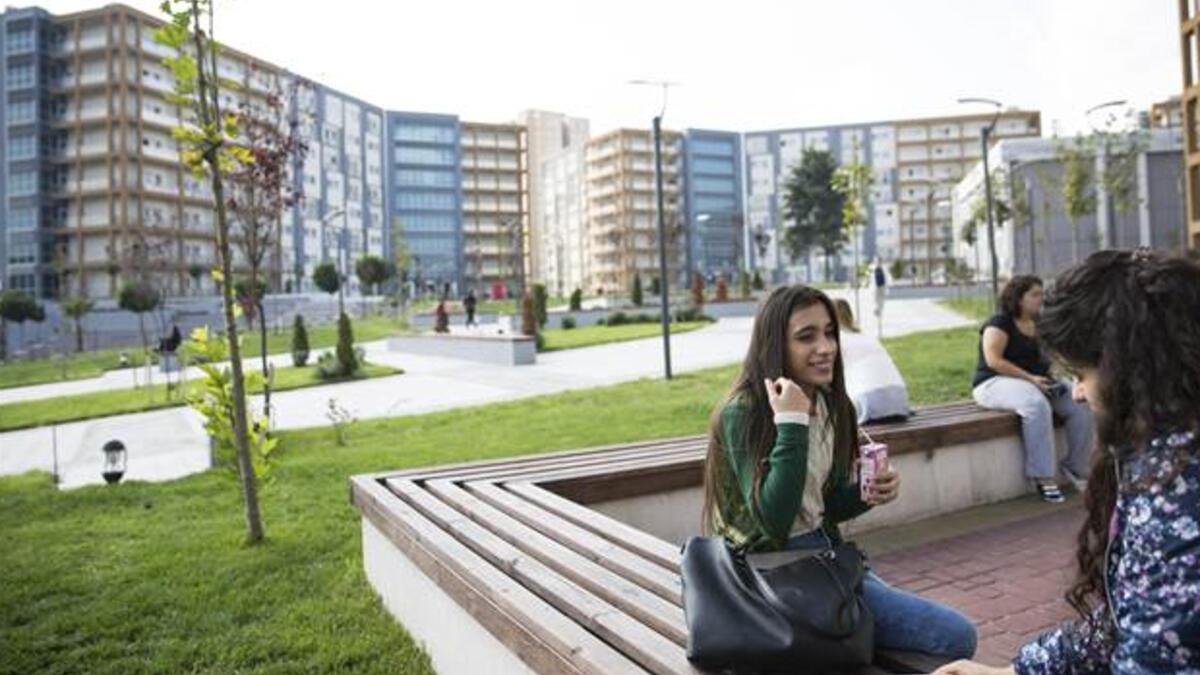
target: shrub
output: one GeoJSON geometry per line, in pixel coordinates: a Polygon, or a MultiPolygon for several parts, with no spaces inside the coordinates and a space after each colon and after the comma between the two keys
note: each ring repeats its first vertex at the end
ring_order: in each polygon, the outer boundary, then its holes
{"type": "Polygon", "coordinates": [[[359,370],[359,360],[357,352],[354,347],[354,339],[351,321],[346,314],[342,313],[339,317],[338,324],[338,339],[336,347],[336,357],[339,376],[351,376],[359,370]]]}
{"type": "Polygon", "coordinates": [[[630,297],[634,306],[641,307],[643,304],[643,292],[640,274],[635,274],[632,281],[630,297]]]}
{"type": "Polygon", "coordinates": [[[749,274],[744,270],[740,270],[738,280],[740,297],[744,300],[750,298],[751,292],[751,282],[749,274]]]}
{"type": "Polygon", "coordinates": [[[571,311],[582,311],[582,289],[577,288],[570,294],[569,307],[571,311]]]}
{"type": "Polygon", "coordinates": [[[718,276],[716,284],[716,289],[715,302],[728,302],[728,285],[723,273],[718,276]]]}
{"type": "Polygon", "coordinates": [[[760,273],[758,270],[755,270],[753,277],[752,284],[753,289],[759,291],[764,290],[765,286],[764,282],[760,273]]]}
{"type": "Polygon", "coordinates": [[[302,367],[306,365],[308,361],[310,353],[310,347],[306,327],[302,315],[296,314],[294,321],[291,349],[294,367],[302,367]]]}
{"type": "Polygon", "coordinates": [[[545,284],[532,284],[532,290],[535,316],[537,320],[539,328],[544,328],[548,320],[547,311],[547,304],[548,298],[545,284]]]}
{"type": "Polygon", "coordinates": [[[696,307],[688,307],[690,308],[681,309],[676,312],[674,318],[676,322],[692,322],[699,321],[711,323],[716,321],[716,319],[703,313],[702,308],[696,307]]]}
{"type": "Polygon", "coordinates": [[[576,321],[573,317],[569,316],[565,316],[561,318],[561,329],[566,330],[574,329],[576,326],[576,321]]]}
{"type": "Polygon", "coordinates": [[[521,299],[522,315],[522,334],[529,336],[536,336],[538,333],[538,324],[534,308],[534,304],[532,296],[526,292],[521,299]]]}
{"type": "Polygon", "coordinates": [[[694,273],[692,278],[691,289],[691,299],[693,304],[697,306],[703,306],[705,299],[704,295],[705,285],[703,276],[698,273],[694,273]]]}

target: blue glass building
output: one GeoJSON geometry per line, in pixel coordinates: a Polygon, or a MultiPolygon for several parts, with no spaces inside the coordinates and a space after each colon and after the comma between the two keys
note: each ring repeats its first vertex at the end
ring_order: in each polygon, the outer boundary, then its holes
{"type": "Polygon", "coordinates": [[[453,115],[388,111],[387,116],[387,188],[391,228],[407,248],[410,258],[409,279],[422,288],[440,291],[448,282],[456,289],[463,286],[464,263],[462,171],[459,119],[453,115]]]}
{"type": "Polygon", "coordinates": [[[738,269],[744,265],[743,198],[740,134],[734,132],[688,129],[684,138],[684,158],[683,162],[687,237],[686,263],[688,271],[701,273],[710,281],[720,272],[732,282],[738,269]]]}

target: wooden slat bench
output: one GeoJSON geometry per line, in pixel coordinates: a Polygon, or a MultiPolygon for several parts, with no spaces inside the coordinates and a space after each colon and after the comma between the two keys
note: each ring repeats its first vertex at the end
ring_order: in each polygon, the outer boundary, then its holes
{"type": "MultiPolygon", "coordinates": [[[[602,504],[696,488],[702,481],[705,438],[689,437],[552,454],[352,477],[351,498],[362,514],[366,573],[388,607],[427,647],[439,672],[630,673],[699,673],[685,658],[686,632],[681,597],[679,544],[601,512],[602,504]]],[[[939,448],[1018,436],[1016,416],[982,410],[970,403],[924,408],[908,422],[869,428],[872,437],[888,443],[894,458],[936,452],[939,448]]],[[[923,655],[879,653],[875,665],[861,673],[928,672],[939,662],[923,655]]],[[[679,515],[699,525],[699,511],[679,515]]]]}

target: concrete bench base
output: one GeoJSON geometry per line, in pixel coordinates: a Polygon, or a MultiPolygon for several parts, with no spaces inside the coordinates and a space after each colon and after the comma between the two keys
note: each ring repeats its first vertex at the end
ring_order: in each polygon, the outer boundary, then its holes
{"type": "Polygon", "coordinates": [[[536,343],[533,337],[521,336],[432,334],[428,335],[398,336],[389,338],[387,342],[389,351],[465,360],[503,366],[531,365],[536,362],[536,343]]]}

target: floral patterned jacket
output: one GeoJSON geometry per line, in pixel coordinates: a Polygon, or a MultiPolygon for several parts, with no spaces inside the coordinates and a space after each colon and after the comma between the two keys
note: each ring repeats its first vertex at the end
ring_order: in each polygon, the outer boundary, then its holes
{"type": "Polygon", "coordinates": [[[1065,624],[1044,634],[1020,650],[1013,665],[1019,675],[1059,675],[1112,672],[1121,674],[1182,673],[1200,675],[1200,456],[1195,432],[1159,436],[1141,453],[1124,453],[1119,465],[1122,490],[1118,498],[1107,560],[1108,591],[1112,608],[1099,607],[1088,620],[1065,624]],[[1181,452],[1186,458],[1179,473],[1170,480],[1181,452]],[[1151,481],[1148,488],[1136,487],[1142,480],[1151,481]]]}

